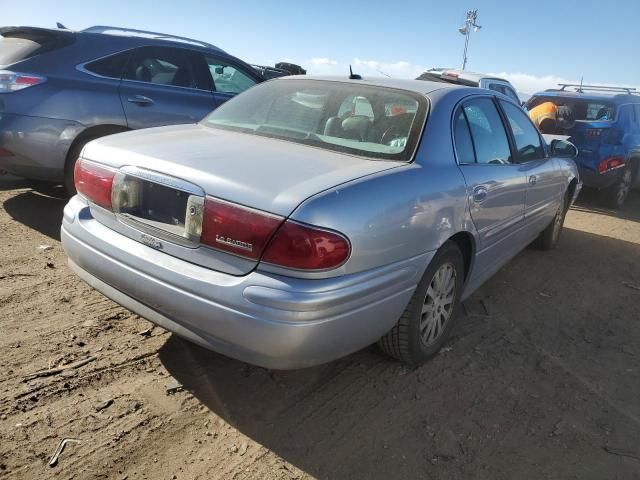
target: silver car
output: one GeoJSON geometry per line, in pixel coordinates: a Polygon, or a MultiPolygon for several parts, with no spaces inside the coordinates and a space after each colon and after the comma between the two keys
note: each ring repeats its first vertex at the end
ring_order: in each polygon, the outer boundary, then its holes
{"type": "Polygon", "coordinates": [[[557,245],[566,212],[581,188],[574,162],[575,146],[556,138],[549,146],[514,101],[494,91],[410,80],[289,77],[260,84],[220,107],[198,124],[162,127],[119,134],[88,143],[75,167],[77,194],[63,211],[62,240],[72,269],[95,289],[143,317],[195,343],[246,362],[277,369],[304,367],[330,361],[377,342],[385,353],[414,366],[436,353],[448,338],[461,301],[534,239],[545,250],[557,245]]]}

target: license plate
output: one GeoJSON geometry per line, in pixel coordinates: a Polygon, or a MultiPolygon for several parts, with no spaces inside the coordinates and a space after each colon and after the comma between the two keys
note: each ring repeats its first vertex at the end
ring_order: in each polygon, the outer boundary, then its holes
{"type": "Polygon", "coordinates": [[[195,246],[199,243],[202,226],[204,195],[198,187],[175,178],[131,167],[123,167],[114,178],[112,192],[112,201],[113,209],[119,219],[153,235],[159,236],[175,242],[195,246]]]}

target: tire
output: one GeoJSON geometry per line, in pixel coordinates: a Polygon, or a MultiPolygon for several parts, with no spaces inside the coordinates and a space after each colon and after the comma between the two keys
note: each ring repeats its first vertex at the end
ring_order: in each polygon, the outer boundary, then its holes
{"type": "Polygon", "coordinates": [[[97,136],[81,140],[69,150],[65,166],[64,177],[64,189],[67,196],[72,197],[77,193],[75,188],[74,177],[74,170],[75,164],[82,151],[82,150],[87,143],[101,136],[97,136]]]}
{"type": "Polygon", "coordinates": [[[600,199],[602,204],[607,207],[615,210],[622,208],[632,187],[633,179],[633,169],[631,164],[627,163],[622,175],[614,184],[600,192],[600,199]]]}
{"type": "Polygon", "coordinates": [[[431,261],[404,312],[394,327],[378,341],[379,348],[388,355],[411,366],[419,366],[438,352],[447,340],[459,311],[464,279],[464,267],[462,253],[456,244],[450,241],[444,244],[431,261]],[[446,297],[450,297],[450,302],[446,303],[446,297]],[[449,286],[452,279],[453,285],[449,286]]]}
{"type": "Polygon", "coordinates": [[[568,193],[563,196],[563,197],[560,205],[551,223],[539,235],[535,242],[537,247],[542,250],[551,250],[557,247],[560,239],[566,214],[568,202],[568,193]]]}

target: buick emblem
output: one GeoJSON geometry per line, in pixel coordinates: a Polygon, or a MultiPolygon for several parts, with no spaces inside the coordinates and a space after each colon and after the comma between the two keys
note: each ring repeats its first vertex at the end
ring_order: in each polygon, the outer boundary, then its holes
{"type": "Polygon", "coordinates": [[[152,248],[159,250],[163,248],[163,246],[161,242],[155,238],[146,234],[142,234],[140,237],[140,242],[152,248]]]}

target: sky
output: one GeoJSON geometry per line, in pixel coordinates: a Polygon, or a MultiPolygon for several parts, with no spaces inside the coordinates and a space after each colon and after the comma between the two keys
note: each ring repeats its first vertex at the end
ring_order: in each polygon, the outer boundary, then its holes
{"type": "Polygon", "coordinates": [[[189,37],[209,42],[250,63],[273,65],[277,61],[289,61],[302,65],[311,74],[347,74],[350,65],[361,75],[413,78],[430,67],[460,67],[465,38],[458,31],[469,8],[479,9],[478,23],[483,27],[470,37],[467,70],[503,75],[511,81],[520,92],[529,93],[553,87],[559,82],[579,82],[582,77],[585,83],[640,86],[640,0],[588,1],[560,0],[538,0],[534,2],[474,0],[463,1],[365,0],[238,0],[232,1],[176,0],[82,0],[0,0],[1,24],[52,27],[59,22],[76,31],[96,24],[143,29],[189,37]]]}

